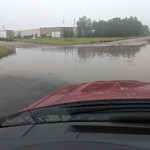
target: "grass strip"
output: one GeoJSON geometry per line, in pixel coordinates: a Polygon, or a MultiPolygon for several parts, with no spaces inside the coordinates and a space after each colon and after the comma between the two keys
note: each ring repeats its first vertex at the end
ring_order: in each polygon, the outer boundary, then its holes
{"type": "Polygon", "coordinates": [[[20,42],[24,42],[35,43],[42,44],[57,45],[76,45],[85,44],[98,43],[111,42],[123,40],[129,39],[134,37],[109,37],[107,38],[67,38],[69,39],[61,38],[45,38],[29,39],[16,39],[16,41],[20,42]]]}
{"type": "Polygon", "coordinates": [[[5,47],[1,46],[0,47],[0,58],[10,55],[13,51],[5,47]]]}

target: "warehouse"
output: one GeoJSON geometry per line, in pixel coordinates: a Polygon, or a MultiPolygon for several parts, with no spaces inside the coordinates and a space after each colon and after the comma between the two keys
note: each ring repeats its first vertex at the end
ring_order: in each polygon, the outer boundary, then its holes
{"type": "Polygon", "coordinates": [[[72,37],[73,36],[77,36],[77,31],[75,27],[49,27],[45,28],[40,28],[40,37],[48,37],[57,38],[61,38],[67,36],[72,37]]]}
{"type": "Polygon", "coordinates": [[[29,30],[15,31],[15,37],[26,38],[39,38],[40,36],[40,29],[31,29],[29,30]]]}
{"type": "Polygon", "coordinates": [[[68,37],[72,37],[77,35],[77,33],[76,28],[72,27],[44,27],[46,28],[33,29],[29,30],[15,31],[15,37],[18,38],[16,37],[21,38],[33,38],[48,37],[55,38],[68,37]]]}
{"type": "Polygon", "coordinates": [[[76,28],[72,27],[56,27],[54,28],[53,29],[51,35],[53,37],[73,37],[77,35],[76,30],[76,28]]]}

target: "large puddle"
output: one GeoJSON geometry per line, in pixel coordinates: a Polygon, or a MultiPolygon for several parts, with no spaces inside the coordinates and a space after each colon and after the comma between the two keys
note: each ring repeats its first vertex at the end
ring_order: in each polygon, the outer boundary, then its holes
{"type": "Polygon", "coordinates": [[[90,47],[86,48],[82,47],[53,47],[53,48],[46,46],[39,47],[27,49],[21,48],[16,49],[16,54],[0,59],[0,74],[9,74],[19,76],[28,76],[44,78],[48,78],[51,76],[58,78],[65,81],[75,83],[92,81],[99,80],[135,80],[150,81],[150,45],[139,47],[128,47],[130,46],[122,47],[90,47]]]}

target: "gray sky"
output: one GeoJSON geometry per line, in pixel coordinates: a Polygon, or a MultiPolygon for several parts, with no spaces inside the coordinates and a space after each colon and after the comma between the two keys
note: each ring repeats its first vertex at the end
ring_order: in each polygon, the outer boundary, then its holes
{"type": "Polygon", "coordinates": [[[142,23],[150,26],[150,18],[148,14],[149,14],[150,6],[150,0],[0,0],[0,30],[4,24],[6,30],[7,29],[11,29],[15,30],[28,29],[43,27],[54,26],[63,26],[63,20],[65,20],[65,22],[64,26],[73,26],[74,17],[77,20],[84,15],[85,15],[93,20],[99,20],[101,19],[106,20],[111,19],[115,17],[119,17],[123,18],[125,17],[136,16],[142,23]]]}

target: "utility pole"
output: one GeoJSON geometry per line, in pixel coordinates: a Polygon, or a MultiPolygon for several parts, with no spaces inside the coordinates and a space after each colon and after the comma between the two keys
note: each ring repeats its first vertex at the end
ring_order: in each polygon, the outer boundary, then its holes
{"type": "Polygon", "coordinates": [[[74,19],[74,28],[75,26],[75,17],[74,19]]]}
{"type": "Polygon", "coordinates": [[[64,19],[63,22],[63,26],[64,28],[65,21],[64,19]]]}
{"type": "Polygon", "coordinates": [[[74,25],[72,33],[73,31],[72,35],[73,33],[73,38],[75,38],[76,34],[75,36],[76,28],[75,30],[76,22],[75,17],[74,19],[74,25]]]}
{"type": "Polygon", "coordinates": [[[2,24],[2,29],[5,30],[5,26],[3,25],[2,24]]]}
{"type": "Polygon", "coordinates": [[[93,42],[94,37],[95,29],[92,29],[92,44],[94,41],[93,42]]]}

